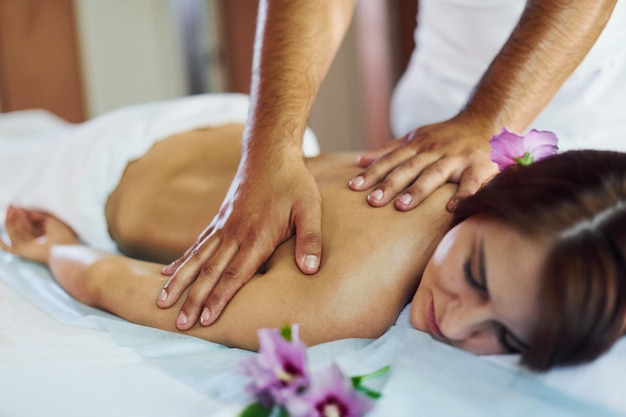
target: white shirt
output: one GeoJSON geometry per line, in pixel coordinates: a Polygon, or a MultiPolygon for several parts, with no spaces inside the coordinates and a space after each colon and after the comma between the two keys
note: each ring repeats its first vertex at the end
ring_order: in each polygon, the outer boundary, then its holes
{"type": "MultiPolygon", "coordinates": [[[[516,25],[526,4],[526,0],[420,0],[417,26],[415,32],[416,47],[406,71],[396,88],[392,102],[392,124],[394,135],[398,137],[420,126],[448,119],[456,114],[465,103],[473,89],[516,25]]],[[[593,147],[626,148],[626,140],[617,142],[617,132],[626,134],[626,114],[622,110],[626,105],[626,1],[618,0],[610,20],[587,56],[531,127],[552,130],[561,137],[562,148],[593,147]]]]}

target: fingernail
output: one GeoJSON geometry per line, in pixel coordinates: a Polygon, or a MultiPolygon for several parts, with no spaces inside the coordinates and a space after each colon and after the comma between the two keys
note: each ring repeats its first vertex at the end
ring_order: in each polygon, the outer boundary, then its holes
{"type": "Polygon", "coordinates": [[[382,200],[382,199],[384,195],[383,191],[379,189],[376,190],[369,194],[368,198],[372,198],[379,201],[382,200]]]}
{"type": "Polygon", "coordinates": [[[363,186],[365,182],[364,178],[362,176],[358,176],[354,178],[349,182],[350,187],[351,186],[354,187],[359,188],[363,186]]]}
{"type": "Polygon", "coordinates": [[[312,270],[317,269],[318,265],[318,257],[314,255],[306,255],[304,259],[304,263],[305,267],[312,270]]]}
{"type": "Polygon", "coordinates": [[[210,318],[210,311],[205,307],[201,315],[201,323],[203,324],[207,324],[210,318]]]}
{"type": "Polygon", "coordinates": [[[184,312],[181,311],[178,316],[177,319],[176,324],[179,325],[185,325],[187,322],[188,321],[187,316],[184,312]]]}
{"type": "Polygon", "coordinates": [[[161,292],[159,297],[159,301],[165,301],[167,298],[168,294],[166,290],[164,288],[161,292]]]}
{"type": "Polygon", "coordinates": [[[412,202],[412,198],[410,194],[403,194],[399,199],[399,201],[403,204],[407,206],[411,204],[412,202]]]}

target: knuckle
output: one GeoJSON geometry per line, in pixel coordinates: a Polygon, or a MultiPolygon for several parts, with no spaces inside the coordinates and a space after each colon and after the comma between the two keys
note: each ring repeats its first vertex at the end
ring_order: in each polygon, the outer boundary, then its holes
{"type": "Polygon", "coordinates": [[[241,275],[239,271],[236,268],[228,267],[223,272],[220,279],[223,280],[230,282],[238,282],[241,275]]]}
{"type": "Polygon", "coordinates": [[[196,311],[203,302],[207,295],[197,286],[192,286],[189,291],[181,309],[187,312],[191,312],[196,311]]]}
{"type": "Polygon", "coordinates": [[[206,301],[206,306],[210,309],[213,314],[220,314],[232,297],[232,294],[225,292],[218,292],[213,291],[206,301]]]}
{"type": "Polygon", "coordinates": [[[411,186],[408,191],[410,193],[416,198],[419,198],[429,193],[429,187],[428,187],[423,183],[419,181],[418,181],[411,186]]]}
{"type": "Polygon", "coordinates": [[[389,192],[397,189],[399,184],[399,180],[398,182],[396,178],[397,177],[397,173],[391,173],[382,181],[381,182],[378,188],[380,188],[383,192],[385,196],[387,196],[389,192]]]}
{"type": "Polygon", "coordinates": [[[189,286],[193,282],[193,278],[189,276],[184,276],[179,274],[171,277],[168,281],[165,286],[168,290],[168,292],[173,293],[180,293],[189,286]]]}
{"type": "Polygon", "coordinates": [[[317,233],[313,232],[307,232],[309,233],[304,233],[300,238],[301,242],[305,244],[306,245],[310,245],[312,246],[321,244],[322,242],[321,236],[317,233]]]}
{"type": "Polygon", "coordinates": [[[212,276],[219,272],[217,267],[212,263],[205,263],[200,269],[200,275],[203,276],[212,276]]]}
{"type": "Polygon", "coordinates": [[[447,176],[448,174],[446,167],[441,163],[433,163],[425,169],[425,173],[430,176],[435,177],[440,177],[447,176]]]}
{"type": "Polygon", "coordinates": [[[400,165],[398,166],[397,171],[403,174],[409,173],[413,173],[419,166],[418,158],[408,158],[400,165]]]}

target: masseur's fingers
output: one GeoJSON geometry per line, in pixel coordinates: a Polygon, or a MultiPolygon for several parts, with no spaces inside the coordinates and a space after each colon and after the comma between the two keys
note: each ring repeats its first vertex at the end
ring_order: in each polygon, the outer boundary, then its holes
{"type": "Polygon", "coordinates": [[[313,203],[306,205],[299,205],[294,207],[294,219],[296,231],[295,257],[296,263],[303,274],[314,274],[319,270],[322,251],[322,236],[321,232],[322,214],[322,209],[320,204],[313,203]]]}
{"type": "Polygon", "coordinates": [[[163,273],[172,275],[156,304],[163,309],[174,305],[181,297],[185,297],[176,322],[177,329],[186,330],[192,327],[204,311],[201,323],[207,325],[213,323],[234,295],[258,270],[280,244],[296,234],[297,238],[296,263],[304,273],[315,273],[319,267],[321,252],[321,197],[315,181],[299,152],[286,147],[282,153],[275,150],[258,157],[242,158],[238,171],[216,217],[198,240],[183,257],[164,269],[163,273]]]}
{"type": "Polygon", "coordinates": [[[351,189],[355,191],[360,191],[368,189],[386,177],[389,172],[390,172],[400,164],[410,158],[415,156],[416,152],[407,148],[402,146],[405,141],[400,139],[383,147],[374,154],[373,151],[367,154],[361,156],[357,162],[359,166],[367,167],[366,169],[355,176],[348,184],[351,189]],[[381,153],[383,154],[374,159],[373,155],[377,155],[381,153]],[[365,165],[361,162],[367,161],[371,163],[365,165]],[[366,157],[365,155],[371,155],[366,157]]]}
{"type": "Polygon", "coordinates": [[[399,193],[394,203],[395,208],[401,211],[406,211],[415,207],[449,180],[453,175],[458,166],[459,161],[454,158],[443,158],[432,162],[428,161],[421,169],[421,173],[417,179],[403,191],[396,187],[384,192],[394,195],[399,193]]]}
{"type": "Polygon", "coordinates": [[[447,210],[450,212],[454,212],[459,201],[464,198],[476,193],[484,183],[490,180],[498,171],[492,163],[492,167],[487,166],[481,170],[481,169],[471,166],[464,170],[460,179],[458,188],[454,196],[450,200],[447,205],[447,210]]]}
{"type": "Polygon", "coordinates": [[[178,269],[192,254],[198,247],[213,231],[212,225],[209,225],[200,235],[196,240],[193,245],[186,250],[182,256],[174,261],[168,265],[164,266],[161,271],[164,276],[170,276],[174,274],[178,269]]]}
{"type": "Polygon", "coordinates": [[[168,294],[167,301],[178,300],[182,295],[181,289],[188,288],[188,293],[176,320],[176,326],[181,330],[188,330],[198,321],[203,306],[213,288],[219,280],[224,279],[224,274],[238,250],[237,245],[227,244],[220,244],[219,239],[215,239],[211,242],[202,242],[207,245],[200,245],[193,253],[181,266],[171,278],[165,289],[168,294]]]}
{"type": "Polygon", "coordinates": [[[406,138],[405,136],[404,138],[392,141],[388,143],[377,149],[368,151],[358,156],[357,163],[359,167],[365,168],[386,154],[404,145],[406,138]]]}
{"type": "Polygon", "coordinates": [[[219,247],[220,243],[219,237],[215,237],[208,236],[204,239],[195,243],[186,251],[184,256],[165,268],[176,265],[176,269],[171,273],[171,277],[165,286],[157,302],[158,306],[162,308],[168,308],[175,304],[182,295],[185,290],[195,281],[203,265],[208,261],[215,250],[219,247]]]}
{"type": "MultiPolygon", "coordinates": [[[[266,257],[264,254],[252,251],[250,256],[246,255],[248,248],[242,248],[229,263],[227,267],[212,288],[200,315],[200,324],[204,326],[208,326],[214,323],[219,317],[228,303],[235,295],[249,280],[258,270],[257,265],[263,262],[266,257]]],[[[187,305],[189,302],[189,310],[197,301],[202,299],[201,295],[199,298],[192,300],[190,296],[180,310],[187,315],[187,305]]],[[[200,285],[200,279],[192,286],[200,285]]]]}
{"type": "Polygon", "coordinates": [[[489,140],[493,134],[490,126],[477,123],[469,116],[461,113],[448,121],[423,126],[411,132],[391,145],[381,148],[383,155],[372,161],[380,152],[367,154],[360,160],[364,163],[370,162],[367,168],[350,181],[350,188],[356,191],[373,188],[367,197],[368,203],[375,207],[381,207],[393,201],[396,209],[403,211],[412,209],[447,182],[459,183],[463,177],[464,183],[448,206],[449,211],[455,206],[457,199],[475,192],[493,172],[493,165],[489,159],[489,140]]]}

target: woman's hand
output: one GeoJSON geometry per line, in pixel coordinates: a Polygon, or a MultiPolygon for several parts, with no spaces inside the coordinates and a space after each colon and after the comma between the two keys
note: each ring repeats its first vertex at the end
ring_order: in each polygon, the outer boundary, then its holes
{"type": "Polygon", "coordinates": [[[0,238],[0,250],[37,262],[48,264],[51,247],[54,245],[79,244],[78,238],[71,228],[53,215],[40,211],[27,209],[21,207],[9,206],[6,213],[5,228],[11,243],[7,244],[0,238]]]}
{"type": "Polygon", "coordinates": [[[377,150],[368,152],[360,156],[358,165],[366,169],[350,181],[349,185],[352,190],[361,191],[378,184],[367,197],[369,204],[375,207],[382,207],[395,198],[395,208],[405,212],[415,207],[437,189],[447,182],[459,183],[458,190],[447,205],[448,211],[453,211],[458,200],[476,192],[480,186],[497,172],[497,168],[489,159],[490,148],[488,142],[494,132],[463,122],[458,117],[445,122],[423,126],[377,150]]]}
{"type": "Polygon", "coordinates": [[[199,318],[202,325],[210,325],[217,319],[229,301],[244,284],[257,272],[279,244],[296,234],[295,260],[300,270],[307,275],[318,271],[321,257],[321,197],[316,183],[300,155],[279,154],[275,152],[253,161],[243,159],[218,214],[182,257],[163,269],[163,274],[171,276],[157,303],[160,308],[170,308],[189,287],[189,292],[178,316],[176,326],[182,331],[192,327],[199,318]]]}

